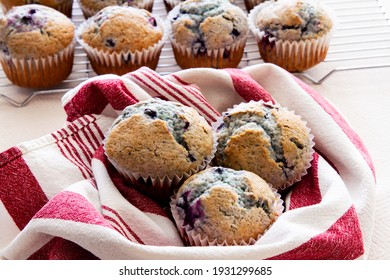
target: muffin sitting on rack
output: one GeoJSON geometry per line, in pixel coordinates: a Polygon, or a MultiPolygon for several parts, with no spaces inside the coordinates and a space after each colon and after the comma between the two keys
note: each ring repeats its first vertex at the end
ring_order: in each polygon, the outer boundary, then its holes
{"type": "Polygon", "coordinates": [[[260,53],[264,61],[276,64],[281,67],[291,72],[298,72],[306,70],[316,65],[325,59],[329,46],[332,33],[333,22],[329,12],[321,5],[317,1],[297,0],[285,0],[275,1],[271,0],[258,5],[249,13],[249,22],[252,31],[257,39],[260,53]]]}
{"type": "Polygon", "coordinates": [[[70,19],[58,11],[46,6],[32,4],[30,5],[16,6],[7,13],[4,17],[0,19],[0,58],[3,69],[8,79],[15,84],[19,86],[31,88],[40,88],[51,87],[58,84],[70,75],[73,66],[74,48],[74,25],[70,19]]]}
{"type": "Polygon", "coordinates": [[[110,6],[103,9],[80,25],[76,32],[76,38],[85,51],[94,70],[98,74],[107,74],[111,73],[119,75],[123,75],[144,66],[154,69],[157,67],[161,50],[168,36],[168,32],[165,27],[162,21],[155,17],[147,10],[124,6],[110,6]]]}
{"type": "Polygon", "coordinates": [[[232,4],[227,0],[187,0],[174,8],[168,15],[172,27],[171,41],[174,54],[177,64],[184,69],[195,67],[228,68],[233,68],[237,67],[241,60],[249,30],[246,16],[242,9],[232,4]]]}

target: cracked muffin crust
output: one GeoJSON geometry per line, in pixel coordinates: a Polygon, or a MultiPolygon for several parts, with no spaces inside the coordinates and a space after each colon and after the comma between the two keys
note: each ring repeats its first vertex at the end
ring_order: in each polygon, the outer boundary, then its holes
{"type": "Polygon", "coordinates": [[[177,174],[188,173],[200,165],[212,154],[213,144],[212,130],[209,124],[193,109],[175,102],[166,101],[157,99],[151,99],[125,108],[120,116],[115,122],[109,135],[105,146],[107,155],[121,165],[135,172],[139,172],[143,174],[161,177],[167,176],[171,177],[177,174]]]}
{"type": "Polygon", "coordinates": [[[260,101],[256,102],[242,103],[223,113],[222,118],[215,126],[218,144],[216,153],[213,161],[214,165],[219,165],[239,170],[247,170],[257,174],[269,183],[273,187],[277,189],[282,189],[289,186],[307,172],[306,171],[312,158],[312,147],[313,143],[305,122],[298,116],[284,108],[260,101]]]}
{"type": "Polygon", "coordinates": [[[220,167],[212,167],[194,175],[185,181],[178,191],[171,204],[171,209],[179,230],[187,245],[246,245],[253,244],[275,221],[282,212],[282,208],[280,199],[267,183],[254,173],[242,170],[238,171],[232,169],[220,167]]]}
{"type": "Polygon", "coordinates": [[[204,169],[211,161],[214,154],[216,144],[211,127],[206,121],[195,109],[183,105],[179,103],[157,99],[149,99],[127,107],[117,119],[108,133],[104,145],[107,157],[122,175],[127,179],[136,184],[141,180],[145,184],[137,186],[139,190],[151,196],[156,200],[163,203],[168,203],[173,191],[186,179],[192,174],[204,169]]]}

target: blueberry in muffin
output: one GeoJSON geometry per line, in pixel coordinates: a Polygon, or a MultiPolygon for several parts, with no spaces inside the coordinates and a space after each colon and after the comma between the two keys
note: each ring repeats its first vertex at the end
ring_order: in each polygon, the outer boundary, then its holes
{"type": "Polygon", "coordinates": [[[162,47],[167,38],[168,34],[163,22],[146,10],[122,6],[109,6],[104,8],[84,22],[78,28],[76,34],[77,39],[86,52],[90,62],[94,70],[97,74],[106,74],[113,73],[119,75],[123,75],[144,66],[155,69],[157,66],[162,47]]]}
{"type": "MultiPolygon", "coordinates": [[[[215,142],[211,127],[196,110],[178,103],[156,99],[150,99],[125,108],[117,119],[108,133],[105,142],[105,150],[108,158],[124,176],[134,181],[141,178],[145,181],[158,178],[162,180],[166,177],[173,181],[176,176],[179,180],[183,180],[193,173],[205,168],[212,158],[215,150],[215,142]],[[134,178],[134,174],[141,175],[134,178]]],[[[175,188],[175,181],[163,198],[169,200],[170,190],[175,188]]],[[[167,190],[164,186],[162,191],[167,190]]],[[[162,187],[158,186],[154,190],[162,187]]]]}
{"type": "Polygon", "coordinates": [[[325,59],[328,50],[333,28],[333,21],[328,10],[324,8],[321,4],[315,1],[299,0],[287,0],[275,1],[267,1],[255,7],[249,14],[249,22],[252,31],[257,39],[260,53],[264,61],[274,63],[283,68],[291,72],[297,72],[306,70],[316,65],[325,59]]]}
{"type": "Polygon", "coordinates": [[[242,9],[232,4],[226,0],[187,0],[176,7],[169,13],[168,18],[170,19],[172,31],[171,38],[172,45],[176,61],[181,68],[202,67],[222,68],[231,67],[236,67],[239,63],[242,57],[245,44],[249,29],[246,16],[242,9]]]}
{"type": "Polygon", "coordinates": [[[41,5],[33,4],[28,5],[17,6],[10,10],[5,16],[0,19],[0,59],[5,73],[8,79],[13,83],[19,86],[31,88],[38,88],[51,87],[58,84],[64,80],[71,72],[73,64],[74,46],[74,33],[75,27],[71,20],[63,14],[52,8],[41,5]]]}
{"type": "Polygon", "coordinates": [[[201,246],[206,245],[246,245],[253,244],[276,220],[283,210],[280,198],[263,179],[251,172],[243,170],[239,171],[222,167],[212,167],[193,175],[183,183],[171,203],[171,209],[180,233],[187,244],[201,246]]]}

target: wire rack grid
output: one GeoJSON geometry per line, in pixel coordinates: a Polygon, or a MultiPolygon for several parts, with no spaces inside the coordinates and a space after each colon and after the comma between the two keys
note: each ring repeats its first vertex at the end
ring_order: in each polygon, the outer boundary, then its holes
{"type": "MultiPolygon", "coordinates": [[[[336,27],[326,59],[321,63],[311,69],[302,73],[294,73],[297,77],[315,84],[321,84],[332,75],[337,72],[362,69],[390,67],[390,17],[384,10],[381,0],[323,0],[322,2],[332,10],[336,18],[336,27]]],[[[73,69],[69,77],[58,86],[47,89],[36,90],[21,88],[14,85],[8,80],[0,66],[0,97],[17,107],[22,107],[28,104],[37,95],[64,93],[73,88],[83,81],[96,75],[89,63],[86,54],[78,43],[76,46],[73,69]]],[[[156,71],[163,75],[181,70],[175,61],[170,42],[166,42],[162,50],[159,62],[156,71]]],[[[243,57],[238,68],[242,68],[256,64],[263,63],[259,53],[257,43],[254,37],[250,35],[247,41],[243,57]]],[[[83,22],[84,18],[77,1],[74,2],[72,19],[76,26],[83,22]]],[[[164,18],[167,14],[162,0],[155,0],[153,14],[164,18]]],[[[235,4],[245,10],[244,0],[236,0],[235,4]]]]}

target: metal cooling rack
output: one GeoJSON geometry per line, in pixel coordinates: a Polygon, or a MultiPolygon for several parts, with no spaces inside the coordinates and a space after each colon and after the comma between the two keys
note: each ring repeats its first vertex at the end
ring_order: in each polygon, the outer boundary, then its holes
{"type": "MultiPolygon", "coordinates": [[[[381,0],[324,0],[323,3],[333,10],[337,20],[336,29],[325,61],[303,73],[295,73],[296,76],[307,80],[314,84],[320,84],[337,72],[364,69],[390,67],[390,19],[383,9],[381,0]]],[[[2,69],[0,67],[0,96],[15,106],[23,107],[36,96],[48,94],[64,93],[73,88],[83,81],[97,75],[90,66],[86,55],[80,45],[76,45],[74,64],[71,75],[57,87],[35,91],[15,86],[7,79],[2,69]]],[[[163,47],[158,66],[156,71],[163,75],[182,70],[176,64],[170,43],[168,41],[163,47]]],[[[243,58],[237,68],[243,68],[247,66],[263,63],[258,51],[257,43],[254,37],[250,36],[247,41],[243,58]]],[[[72,20],[78,26],[84,19],[76,0],[74,3],[72,20]]],[[[163,17],[167,16],[162,0],[155,0],[153,14],[163,17]]],[[[243,0],[235,0],[236,4],[246,11],[243,0]]]]}

